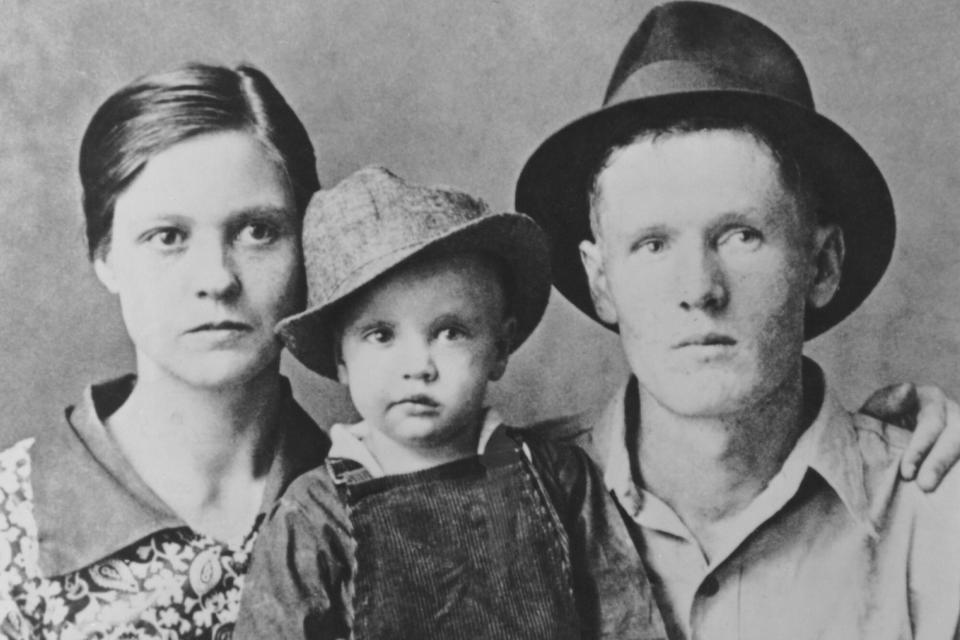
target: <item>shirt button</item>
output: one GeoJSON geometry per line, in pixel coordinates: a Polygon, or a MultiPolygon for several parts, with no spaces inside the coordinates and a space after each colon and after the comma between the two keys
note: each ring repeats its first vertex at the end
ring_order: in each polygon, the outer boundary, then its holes
{"type": "Polygon", "coordinates": [[[707,597],[711,597],[717,594],[719,590],[719,581],[715,576],[711,575],[704,580],[701,585],[699,591],[702,596],[707,597]]]}

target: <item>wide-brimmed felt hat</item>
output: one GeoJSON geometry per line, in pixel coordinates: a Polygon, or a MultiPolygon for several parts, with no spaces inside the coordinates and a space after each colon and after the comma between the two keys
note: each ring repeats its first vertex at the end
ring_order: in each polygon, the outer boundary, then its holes
{"type": "Polygon", "coordinates": [[[878,282],[890,261],[895,239],[895,216],[889,189],[877,165],[848,132],[816,111],[807,77],[797,55],[776,33],[755,19],[728,8],[701,2],[670,2],[651,9],[627,43],[612,74],[602,108],[572,122],[545,140],[528,160],[517,182],[516,209],[533,216],[550,237],[554,285],[569,301],[598,322],[579,255],[578,243],[592,237],[589,219],[589,193],[594,175],[612,147],[628,143],[633,133],[689,118],[717,118],[749,123],[787,147],[798,158],[808,183],[817,190],[821,218],[838,224],[843,229],[846,251],[839,288],[829,305],[808,310],[804,328],[808,340],[833,326],[859,306],[878,282]]]}
{"type": "Polygon", "coordinates": [[[510,277],[508,291],[511,314],[516,318],[516,334],[510,350],[515,350],[537,326],[545,310],[550,290],[550,267],[548,241],[539,226],[528,216],[511,212],[495,213],[481,200],[451,188],[411,185],[382,167],[367,167],[352,174],[333,188],[316,192],[309,204],[303,222],[302,240],[307,287],[307,310],[282,320],[276,328],[286,347],[301,363],[321,375],[335,379],[334,321],[338,303],[396,267],[427,252],[446,256],[477,251],[501,259],[510,277]]]}

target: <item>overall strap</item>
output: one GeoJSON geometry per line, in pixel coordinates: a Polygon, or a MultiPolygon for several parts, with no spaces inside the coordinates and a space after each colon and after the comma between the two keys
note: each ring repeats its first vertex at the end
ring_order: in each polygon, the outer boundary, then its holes
{"type": "Polygon", "coordinates": [[[352,501],[353,496],[351,490],[351,486],[374,479],[367,469],[358,462],[347,458],[327,458],[325,464],[337,490],[338,495],[344,504],[349,505],[352,501]]]}

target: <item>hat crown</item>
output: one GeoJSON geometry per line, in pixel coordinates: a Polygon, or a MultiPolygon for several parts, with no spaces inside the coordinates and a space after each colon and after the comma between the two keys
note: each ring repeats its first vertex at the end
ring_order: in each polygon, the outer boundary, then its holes
{"type": "Polygon", "coordinates": [[[411,185],[383,167],[370,166],[356,172],[331,189],[316,192],[309,205],[304,219],[303,236],[304,260],[308,289],[308,306],[320,305],[338,297],[344,284],[351,282],[351,276],[369,264],[415,245],[425,244],[472,220],[489,215],[491,211],[482,200],[452,189],[411,185]]]}
{"type": "Polygon", "coordinates": [[[677,1],[657,6],[648,13],[623,50],[615,67],[604,98],[604,106],[642,97],[711,90],[742,91],[769,95],[813,109],[814,104],[807,76],[796,54],[784,40],[764,24],[733,9],[703,2],[677,1]]]}

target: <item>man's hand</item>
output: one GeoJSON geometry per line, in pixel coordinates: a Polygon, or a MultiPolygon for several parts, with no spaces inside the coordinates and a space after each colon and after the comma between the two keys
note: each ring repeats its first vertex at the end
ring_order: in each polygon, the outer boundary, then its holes
{"type": "Polygon", "coordinates": [[[912,430],[913,434],[901,461],[900,472],[905,481],[915,479],[919,487],[925,491],[931,491],[936,488],[949,470],[960,458],[960,405],[945,395],[940,388],[932,386],[917,386],[911,383],[904,383],[879,389],[867,399],[860,411],[878,419],[912,430]]]}

